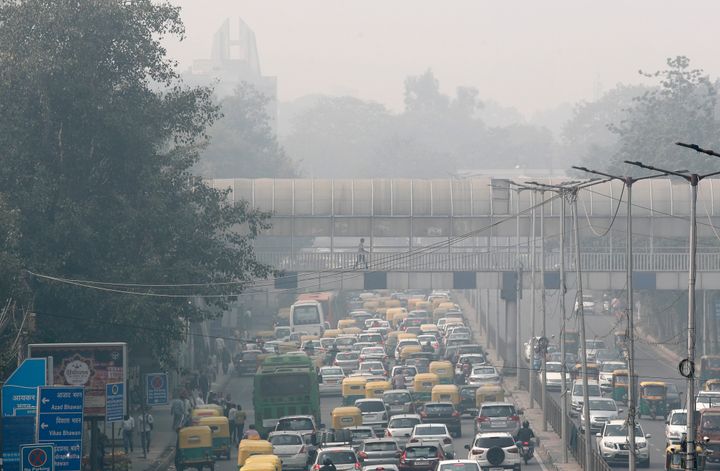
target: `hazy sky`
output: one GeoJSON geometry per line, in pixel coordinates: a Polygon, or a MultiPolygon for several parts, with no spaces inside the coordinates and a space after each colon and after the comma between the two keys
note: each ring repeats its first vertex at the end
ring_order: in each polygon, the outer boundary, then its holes
{"type": "Polygon", "coordinates": [[[187,38],[182,43],[168,42],[169,53],[185,68],[195,59],[209,57],[211,37],[226,17],[241,17],[255,31],[263,74],[277,76],[279,99],[285,102],[312,93],[345,94],[376,100],[396,109],[401,109],[404,78],[432,68],[444,91],[451,93],[459,84],[478,87],[481,96],[515,107],[525,114],[582,99],[592,99],[598,86],[605,90],[620,82],[639,82],[638,69],[653,71],[664,66],[665,57],[685,54],[714,77],[720,76],[720,37],[715,24],[720,15],[720,0],[683,2],[659,0],[606,1],[562,0],[444,0],[169,0],[183,7],[182,17],[187,27],[187,38]]]}

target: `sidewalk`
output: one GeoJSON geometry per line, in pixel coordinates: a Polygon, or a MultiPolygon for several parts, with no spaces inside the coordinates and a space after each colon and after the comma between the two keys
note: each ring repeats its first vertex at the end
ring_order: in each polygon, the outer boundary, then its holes
{"type": "MultiPolygon", "coordinates": [[[[530,422],[534,432],[539,440],[539,445],[535,451],[547,468],[559,471],[582,471],[581,467],[569,454],[567,463],[562,463],[563,447],[561,438],[548,425],[548,431],[542,431],[542,409],[531,407],[529,392],[518,389],[516,376],[503,377],[503,385],[510,400],[519,408],[524,410],[524,419],[530,422]]],[[[482,345],[487,345],[485,334],[479,324],[475,309],[464,296],[456,292],[455,294],[466,318],[469,322],[478,342],[482,345]]],[[[485,348],[492,364],[502,371],[504,364],[493,348],[485,348]]]]}

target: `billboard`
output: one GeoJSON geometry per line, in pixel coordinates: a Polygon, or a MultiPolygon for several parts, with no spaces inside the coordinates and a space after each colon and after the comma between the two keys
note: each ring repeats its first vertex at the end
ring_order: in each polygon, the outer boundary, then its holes
{"type": "Polygon", "coordinates": [[[127,343],[118,343],[38,344],[31,344],[28,348],[30,357],[48,359],[49,378],[51,385],[60,386],[81,386],[85,388],[84,409],[85,418],[96,417],[101,418],[105,416],[106,410],[106,391],[108,383],[126,383],[127,365],[127,343]]]}

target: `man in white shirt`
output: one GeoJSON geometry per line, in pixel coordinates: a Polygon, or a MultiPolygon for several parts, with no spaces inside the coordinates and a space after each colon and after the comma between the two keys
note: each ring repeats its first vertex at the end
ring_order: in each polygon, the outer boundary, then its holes
{"type": "Polygon", "coordinates": [[[237,414],[237,409],[235,404],[231,404],[228,413],[228,419],[232,442],[236,444],[238,437],[237,428],[235,425],[237,414]]]}
{"type": "Polygon", "coordinates": [[[133,433],[135,425],[133,417],[126,414],[122,423],[123,444],[126,455],[127,454],[134,451],[133,448],[133,433]]]}

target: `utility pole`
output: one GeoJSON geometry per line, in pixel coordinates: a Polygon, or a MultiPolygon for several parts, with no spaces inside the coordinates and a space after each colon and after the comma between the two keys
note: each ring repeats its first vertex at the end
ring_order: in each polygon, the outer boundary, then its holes
{"type": "Polygon", "coordinates": [[[534,190],[531,194],[531,244],[530,257],[531,279],[531,297],[530,301],[531,313],[531,353],[529,379],[529,387],[530,407],[534,408],[534,394],[535,372],[534,365],[535,349],[536,345],[535,340],[536,311],[535,300],[536,281],[535,276],[536,272],[535,261],[536,252],[535,248],[536,242],[535,233],[536,235],[536,195],[534,190]]]}
{"type": "MultiPolygon", "coordinates": [[[[546,324],[546,302],[545,279],[545,228],[544,224],[545,220],[545,204],[544,191],[540,189],[540,198],[542,202],[540,216],[540,249],[541,253],[540,264],[541,292],[541,315],[542,319],[541,334],[543,338],[547,339],[546,324]]],[[[543,431],[547,431],[547,404],[546,400],[547,388],[546,353],[543,351],[542,360],[542,379],[541,406],[543,417],[543,431]]]]}
{"type": "Polygon", "coordinates": [[[520,256],[520,189],[516,189],[516,265],[517,269],[516,280],[516,317],[515,324],[516,330],[515,335],[516,339],[515,344],[515,352],[516,360],[515,364],[516,370],[516,377],[519,381],[520,375],[520,361],[522,353],[521,330],[521,307],[522,285],[522,279],[523,265],[520,256]]]}
{"type": "MultiPolygon", "coordinates": [[[[665,176],[665,174],[658,174],[637,178],[626,176],[618,176],[584,167],[573,166],[572,168],[623,182],[626,190],[626,282],[627,286],[626,297],[626,309],[627,323],[629,383],[628,388],[628,443],[636,443],[635,430],[636,425],[637,391],[636,387],[634,342],[635,344],[634,325],[633,270],[632,199],[632,187],[635,182],[642,180],[665,176]]],[[[634,446],[629,449],[633,459],[629,460],[629,471],[636,471],[636,450],[634,446]]]]}
{"type": "MultiPolygon", "coordinates": [[[[639,162],[625,161],[627,163],[642,168],[685,179],[690,184],[691,192],[689,250],[688,293],[688,323],[687,358],[682,361],[679,366],[680,373],[687,378],[687,399],[686,403],[687,413],[687,452],[685,469],[690,471],[695,469],[696,455],[695,413],[696,409],[695,392],[695,381],[694,377],[695,365],[696,334],[695,317],[696,262],[697,244],[697,191],[699,182],[705,178],[720,174],[720,172],[715,172],[703,175],[689,174],[685,171],[672,171],[659,168],[639,162]]],[[[702,149],[695,145],[677,143],[677,145],[720,158],[720,154],[702,149]]]]}

